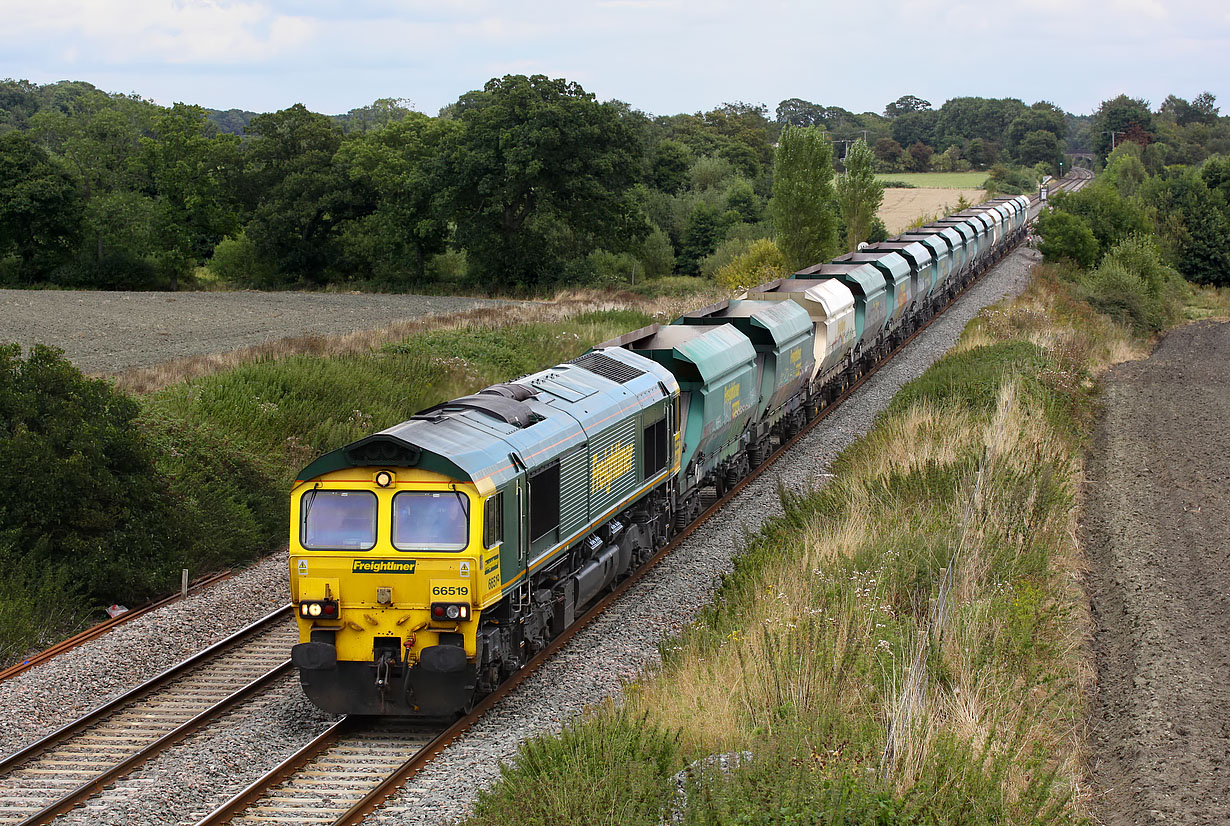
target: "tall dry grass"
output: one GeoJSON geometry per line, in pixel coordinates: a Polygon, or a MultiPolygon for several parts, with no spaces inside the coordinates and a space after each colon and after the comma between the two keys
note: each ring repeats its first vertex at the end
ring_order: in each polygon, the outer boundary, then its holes
{"type": "MultiPolygon", "coordinates": [[[[1086,646],[1091,625],[1080,582],[1085,564],[1075,537],[1082,454],[1097,403],[1096,374],[1112,363],[1145,355],[1150,344],[1083,305],[1053,274],[1043,269],[1019,299],[982,312],[954,351],[900,393],[870,432],[841,455],[822,489],[783,494],[784,514],[752,536],[708,611],[678,638],[663,645],[661,666],[628,688],[623,702],[628,717],[678,732],[681,763],[728,753],[753,755],[731,771],[697,773],[684,822],[1087,823],[1084,706],[1093,681],[1086,646]]],[[[578,730],[612,718],[608,709],[570,725],[578,730]]],[[[517,823],[515,810],[504,809],[505,822],[517,823]]]]}

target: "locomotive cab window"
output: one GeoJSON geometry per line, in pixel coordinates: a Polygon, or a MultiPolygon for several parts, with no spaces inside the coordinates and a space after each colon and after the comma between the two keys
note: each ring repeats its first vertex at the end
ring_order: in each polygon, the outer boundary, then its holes
{"type": "Polygon", "coordinates": [[[503,541],[503,496],[502,492],[489,497],[486,501],[484,507],[484,548],[491,548],[503,541]]]}
{"type": "Polygon", "coordinates": [[[459,551],[466,547],[468,539],[469,499],[458,491],[403,491],[393,497],[393,515],[392,544],[399,550],[459,551]]]}
{"type": "Polygon", "coordinates": [[[529,485],[530,493],[530,531],[531,541],[536,541],[557,530],[560,522],[560,466],[557,460],[536,472],[530,479],[529,485]]]}
{"type": "Polygon", "coordinates": [[[668,463],[668,437],[667,420],[665,416],[656,422],[645,427],[643,434],[643,464],[644,478],[649,479],[655,476],[665,469],[668,463]]]}
{"type": "Polygon", "coordinates": [[[313,489],[304,494],[300,501],[301,541],[304,548],[315,550],[369,550],[375,545],[377,517],[377,498],[373,493],[361,491],[324,491],[313,489]]]}

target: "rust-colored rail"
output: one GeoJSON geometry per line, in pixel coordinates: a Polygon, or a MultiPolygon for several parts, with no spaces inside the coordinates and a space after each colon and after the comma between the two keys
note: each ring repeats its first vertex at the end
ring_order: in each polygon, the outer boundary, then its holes
{"type": "Polygon", "coordinates": [[[23,749],[0,761],[0,823],[44,824],[67,811],[260,691],[292,668],[285,652],[298,630],[286,621],[292,616],[292,606],[286,605],[220,642],[182,662],[23,749]]]}
{"type": "MultiPolygon", "coordinates": [[[[85,642],[98,637],[120,625],[142,615],[182,599],[182,595],[178,593],[131,610],[92,626],[64,640],[5,669],[0,671],[0,683],[85,642]]],[[[230,577],[233,573],[228,570],[204,577],[191,585],[188,591],[191,593],[230,577]]]]}

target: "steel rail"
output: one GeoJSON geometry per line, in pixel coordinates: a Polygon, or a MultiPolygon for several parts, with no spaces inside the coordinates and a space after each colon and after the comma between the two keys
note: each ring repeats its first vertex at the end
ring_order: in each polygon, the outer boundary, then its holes
{"type": "MultiPolygon", "coordinates": [[[[177,593],[131,610],[92,626],[0,671],[0,683],[56,656],[104,634],[118,626],[138,617],[184,598],[182,594],[177,593]]],[[[215,583],[230,577],[232,572],[227,570],[206,576],[189,586],[189,593],[193,593],[215,583]]]]}
{"type": "MultiPolygon", "coordinates": [[[[79,735],[87,735],[92,728],[105,724],[107,720],[156,695],[159,690],[182,678],[190,678],[195,669],[212,661],[218,656],[237,650],[246,642],[269,630],[292,614],[292,606],[286,604],[221,641],[164,671],[147,681],[16,752],[0,760],[0,779],[19,772],[29,764],[36,764],[41,755],[67,744],[79,735]]],[[[21,822],[23,826],[46,823],[101,790],[108,784],[171,747],[236,705],[256,694],[291,669],[290,659],[286,659],[234,691],[230,691],[221,699],[148,742],[77,787],[60,796],[21,822]]]]}
{"type": "MultiPolygon", "coordinates": [[[[800,429],[798,433],[778,446],[765,460],[709,506],[692,522],[598,602],[594,603],[524,666],[476,704],[470,712],[443,731],[337,818],[332,826],[353,826],[377,808],[459,736],[470,728],[492,708],[538,670],[581,631],[626,593],[706,522],[720,511],[854,393],[882,367],[911,343],[1023,241],[1023,231],[1014,245],[1006,249],[951,297],[939,310],[869,368],[800,429]]],[[[350,717],[344,717],[277,767],[198,822],[195,826],[220,826],[253,805],[275,786],[285,781],[347,734],[360,730],[350,717]]],[[[1074,186],[1087,179],[1078,178],[1071,182],[1074,186]]]]}

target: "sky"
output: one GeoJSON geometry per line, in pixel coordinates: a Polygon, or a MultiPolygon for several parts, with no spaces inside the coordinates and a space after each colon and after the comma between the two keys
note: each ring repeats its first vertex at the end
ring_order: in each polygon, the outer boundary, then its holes
{"type": "Polygon", "coordinates": [[[731,101],[767,104],[770,115],[782,99],[797,97],[827,106],[878,112],[901,95],[914,94],[938,105],[956,96],[1017,97],[1028,103],[1046,99],[1077,115],[1094,112],[1101,101],[1123,93],[1148,100],[1154,108],[1170,93],[1189,99],[1210,90],[1230,115],[1230,4],[1220,0],[1025,0],[982,2],[967,0],[847,0],[839,3],[778,0],[400,0],[0,0],[0,76],[33,81],[83,80],[109,92],[133,93],[166,106],[179,101],[215,108],[269,112],[301,102],[314,111],[336,115],[383,98],[407,98],[416,110],[432,115],[461,95],[505,74],[543,74],[575,81],[602,100],[619,99],[651,115],[703,111],[731,101]]]}

